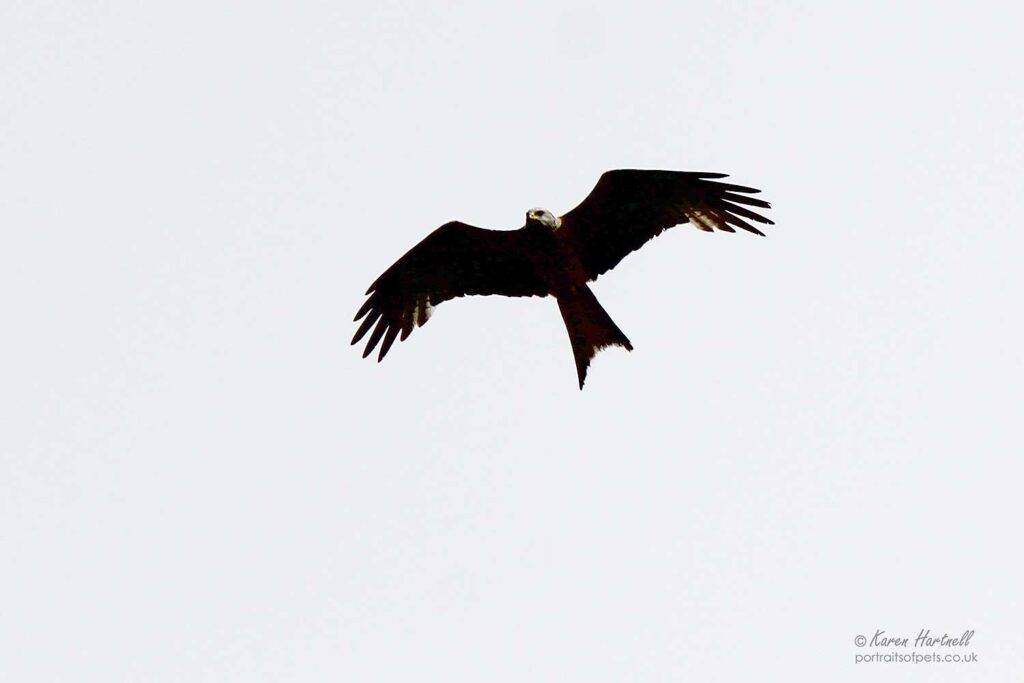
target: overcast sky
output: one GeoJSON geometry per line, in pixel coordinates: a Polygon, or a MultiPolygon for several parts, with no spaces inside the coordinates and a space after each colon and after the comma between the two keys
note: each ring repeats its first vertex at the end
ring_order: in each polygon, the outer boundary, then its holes
{"type": "Polygon", "coordinates": [[[465,681],[1016,681],[1024,667],[1021,392],[1022,121],[1020,11],[1005,3],[575,3],[381,3],[71,2],[0,2],[0,307],[4,317],[0,376],[0,679],[14,681],[465,681]],[[366,285],[408,248],[447,219],[515,229],[534,205],[562,214],[583,198],[603,171],[617,166],[723,171],[764,190],[778,224],[766,238],[676,228],[634,254],[593,287],[636,350],[602,352],[580,393],[568,342],[554,300],[481,298],[449,302],[379,366],[348,345],[366,285]],[[881,630],[914,636],[975,629],[976,665],[854,664],[855,636],[881,630]]]}

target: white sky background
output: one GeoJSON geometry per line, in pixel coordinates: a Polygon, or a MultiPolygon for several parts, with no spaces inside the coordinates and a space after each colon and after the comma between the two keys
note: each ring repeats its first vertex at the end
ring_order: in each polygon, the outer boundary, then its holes
{"type": "Polygon", "coordinates": [[[1020,285],[1024,98],[1017,31],[1024,16],[1006,3],[749,3],[581,4],[387,3],[358,10],[341,4],[7,2],[0,4],[0,304],[5,319],[0,366],[0,679],[15,681],[338,681],[1018,680],[1023,669],[1022,502],[1020,285]],[[764,189],[778,225],[766,239],[677,228],[631,256],[594,288],[636,349],[601,353],[580,393],[565,332],[553,300],[468,299],[448,303],[379,366],[348,346],[365,286],[409,247],[447,219],[514,229],[533,205],[564,213],[586,195],[601,172],[615,166],[715,170],[764,189]],[[974,666],[854,664],[854,636],[976,629],[974,666]]]}

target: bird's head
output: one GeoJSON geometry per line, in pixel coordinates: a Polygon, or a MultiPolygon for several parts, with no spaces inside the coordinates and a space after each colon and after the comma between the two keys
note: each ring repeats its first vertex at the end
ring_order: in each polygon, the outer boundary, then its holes
{"type": "Polygon", "coordinates": [[[526,215],[527,224],[534,223],[538,223],[552,230],[558,229],[561,225],[561,220],[553,215],[550,211],[542,208],[535,208],[528,211],[526,215]]]}

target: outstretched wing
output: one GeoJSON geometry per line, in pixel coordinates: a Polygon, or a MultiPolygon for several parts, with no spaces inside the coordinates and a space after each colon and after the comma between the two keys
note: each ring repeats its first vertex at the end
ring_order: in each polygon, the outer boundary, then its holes
{"type": "Polygon", "coordinates": [[[584,201],[561,218],[562,226],[556,233],[570,245],[592,280],[615,266],[627,255],[672,226],[688,222],[705,231],[721,230],[734,233],[736,227],[760,235],[764,235],[747,220],[770,225],[774,222],[745,207],[771,208],[769,203],[748,195],[759,193],[758,189],[712,181],[728,175],[719,173],[623,169],[605,172],[584,201]]]}
{"type": "Polygon", "coordinates": [[[403,342],[416,326],[421,326],[427,321],[432,307],[450,299],[466,295],[544,296],[548,289],[536,274],[529,257],[529,248],[519,231],[499,231],[483,229],[459,222],[450,222],[437,229],[410,250],[383,273],[367,290],[369,297],[356,314],[355,322],[366,316],[351,341],[355,344],[376,324],[363,353],[365,359],[383,337],[377,362],[382,360],[399,334],[403,342]]]}

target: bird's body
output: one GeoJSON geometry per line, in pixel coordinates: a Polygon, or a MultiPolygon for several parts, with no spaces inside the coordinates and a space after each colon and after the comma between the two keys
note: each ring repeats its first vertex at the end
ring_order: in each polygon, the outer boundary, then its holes
{"type": "Polygon", "coordinates": [[[525,225],[514,232],[522,235],[523,250],[528,256],[539,278],[544,281],[548,294],[556,296],[574,286],[586,283],[586,274],[578,258],[563,240],[558,237],[557,228],[552,228],[543,223],[528,217],[525,225]]]}
{"type": "Polygon", "coordinates": [[[415,327],[425,324],[433,307],[449,299],[465,295],[552,296],[557,300],[573,349],[581,389],[591,359],[601,347],[618,345],[630,350],[633,346],[600,305],[587,283],[613,267],[626,255],[672,225],[690,222],[703,231],[722,230],[734,233],[733,226],[762,235],[743,218],[766,224],[772,222],[741,205],[769,208],[768,202],[746,196],[759,190],[710,181],[724,174],[622,170],[606,172],[586,200],[560,219],[544,209],[531,209],[522,228],[506,231],[482,229],[459,222],[450,222],[435,230],[390,267],[366,290],[369,297],[355,317],[356,322],[365,316],[351,343],[355,344],[373,327],[364,358],[383,340],[378,357],[381,361],[397,338],[404,340],[415,327]]]}

